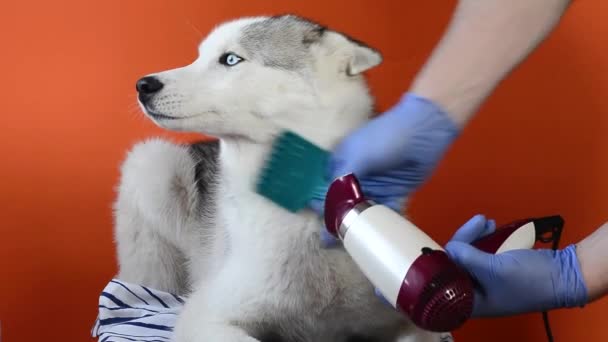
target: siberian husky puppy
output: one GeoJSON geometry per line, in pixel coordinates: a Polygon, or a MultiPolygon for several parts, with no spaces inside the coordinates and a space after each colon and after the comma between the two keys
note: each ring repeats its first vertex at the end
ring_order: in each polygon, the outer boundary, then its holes
{"type": "Polygon", "coordinates": [[[188,297],[174,329],[174,340],[180,342],[265,342],[446,341],[449,335],[422,331],[374,295],[373,287],[342,248],[325,249],[320,246],[319,233],[323,226],[321,218],[309,209],[292,214],[254,192],[256,178],[278,133],[288,129],[327,149],[331,149],[347,134],[367,121],[372,114],[373,101],[362,73],[381,63],[382,58],[378,51],[341,33],[294,15],[250,17],[224,23],[213,30],[200,45],[198,58],[187,66],[148,75],[137,82],[140,104],[145,114],[159,126],[169,130],[195,132],[217,137],[217,141],[180,145],[157,139],[142,142],[133,147],[122,166],[115,211],[119,271],[118,278],[188,297]]]}

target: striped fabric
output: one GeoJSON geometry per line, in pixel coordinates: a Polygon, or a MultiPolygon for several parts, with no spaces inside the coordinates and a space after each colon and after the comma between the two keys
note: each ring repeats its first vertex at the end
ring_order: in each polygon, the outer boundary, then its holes
{"type": "Polygon", "coordinates": [[[139,285],[127,283],[113,278],[104,289],[99,298],[99,310],[98,317],[92,330],[92,336],[100,342],[169,342],[173,327],[179,311],[183,305],[184,299],[175,295],[139,285]]]}
{"type": "MultiPolygon", "coordinates": [[[[98,317],[91,332],[92,336],[102,342],[170,342],[173,328],[178,314],[184,303],[184,298],[165,292],[135,284],[127,283],[113,278],[100,294],[99,301],[98,317]]],[[[454,342],[450,333],[434,335],[438,342],[454,342]]]]}

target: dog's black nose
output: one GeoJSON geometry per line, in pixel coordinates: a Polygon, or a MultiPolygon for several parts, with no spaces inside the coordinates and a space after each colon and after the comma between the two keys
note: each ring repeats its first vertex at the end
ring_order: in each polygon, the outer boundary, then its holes
{"type": "Polygon", "coordinates": [[[136,84],[136,88],[140,95],[151,95],[161,90],[164,86],[162,82],[157,78],[153,76],[148,76],[138,80],[136,84]]]}

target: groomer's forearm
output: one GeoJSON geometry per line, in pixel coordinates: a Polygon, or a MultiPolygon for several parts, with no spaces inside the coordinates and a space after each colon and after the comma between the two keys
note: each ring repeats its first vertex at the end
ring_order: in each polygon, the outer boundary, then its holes
{"type": "Polygon", "coordinates": [[[460,0],[446,33],[414,82],[411,91],[435,101],[445,109],[459,125],[463,126],[504,77],[537,47],[555,27],[571,1],[567,0],[460,0]]]}
{"type": "Polygon", "coordinates": [[[588,300],[591,302],[608,294],[608,223],[606,223],[593,233],[577,244],[576,252],[584,279],[588,292],[588,300]]]}

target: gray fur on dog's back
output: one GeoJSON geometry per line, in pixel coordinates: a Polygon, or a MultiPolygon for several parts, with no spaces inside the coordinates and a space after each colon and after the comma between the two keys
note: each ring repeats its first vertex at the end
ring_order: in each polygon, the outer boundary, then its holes
{"type": "Polygon", "coordinates": [[[200,198],[200,202],[205,204],[201,209],[205,210],[208,215],[214,211],[208,205],[213,204],[213,196],[217,190],[216,187],[218,179],[217,179],[219,171],[219,142],[214,140],[215,141],[202,141],[189,145],[189,151],[195,164],[194,173],[194,180],[198,190],[198,195],[200,198]]]}

